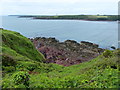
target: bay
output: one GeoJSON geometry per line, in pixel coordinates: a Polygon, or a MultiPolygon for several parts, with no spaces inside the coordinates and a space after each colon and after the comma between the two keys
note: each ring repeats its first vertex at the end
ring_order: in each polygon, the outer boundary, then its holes
{"type": "Polygon", "coordinates": [[[60,41],[62,42],[69,39],[70,40],[74,40],[78,42],[83,41],[88,41],[94,43],[99,44],[100,47],[106,49],[111,47],[112,46],[118,47],[118,23],[114,21],[113,22],[107,21],[92,21],[74,20],[42,20],[38,19],[24,18],[19,18],[16,16],[2,16],[2,28],[14,31],[16,31],[29,38],[42,37],[54,37],[60,41]]]}

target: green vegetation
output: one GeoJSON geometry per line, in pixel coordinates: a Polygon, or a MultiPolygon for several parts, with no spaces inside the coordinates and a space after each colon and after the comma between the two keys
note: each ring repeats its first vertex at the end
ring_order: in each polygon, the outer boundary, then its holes
{"type": "Polygon", "coordinates": [[[120,72],[120,68],[119,65],[120,61],[118,57],[120,57],[120,50],[116,50],[112,51],[107,50],[101,55],[94,59],[90,61],[86,62],[80,64],[67,67],[66,67],[59,65],[50,63],[50,64],[43,63],[44,59],[44,57],[34,48],[32,44],[28,39],[16,32],[6,30],[2,30],[3,44],[2,49],[3,53],[0,54],[3,56],[2,62],[3,62],[2,70],[3,68],[3,72],[2,88],[120,88],[120,82],[119,84],[120,79],[118,76],[120,72]]]}
{"type": "Polygon", "coordinates": [[[43,62],[45,59],[43,55],[39,52],[37,51],[33,45],[30,40],[16,32],[11,31],[7,30],[0,29],[0,36],[2,36],[2,43],[1,41],[2,45],[1,43],[0,48],[3,51],[1,52],[0,53],[1,57],[2,55],[2,64],[3,76],[7,73],[8,73],[12,72],[16,70],[16,66],[20,64],[25,62],[29,62],[33,61],[35,62],[34,60],[41,62],[43,62]]]}
{"type": "Polygon", "coordinates": [[[15,59],[24,60],[31,60],[29,59],[33,60],[40,61],[44,60],[44,56],[37,51],[33,45],[30,40],[29,40],[25,37],[16,32],[6,30],[2,30],[2,50],[3,54],[1,55],[3,55],[3,59],[6,58],[9,60],[10,60],[10,63],[12,63],[12,65],[15,64],[11,62],[11,60],[14,60],[15,57],[15,59]]]}
{"type": "Polygon", "coordinates": [[[108,50],[107,49],[104,53],[103,51],[103,56],[107,58],[112,57],[113,54],[112,51],[108,50]]]}
{"type": "Polygon", "coordinates": [[[14,77],[14,83],[17,85],[22,84],[27,87],[26,88],[30,87],[29,86],[29,74],[26,72],[20,71],[16,73],[15,72],[13,79],[14,77]]]}
{"type": "Polygon", "coordinates": [[[32,17],[35,19],[68,19],[73,20],[71,19],[75,20],[73,19],[80,20],[85,20],[98,21],[115,21],[119,20],[119,19],[118,15],[63,15],[49,16],[36,16],[32,15],[34,16],[30,15],[24,16],[25,15],[21,16],[18,17],[29,17],[31,18],[32,17]]]}

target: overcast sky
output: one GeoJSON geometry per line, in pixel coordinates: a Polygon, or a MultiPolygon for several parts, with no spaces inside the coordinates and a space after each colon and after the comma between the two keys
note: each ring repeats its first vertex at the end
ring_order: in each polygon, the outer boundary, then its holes
{"type": "Polygon", "coordinates": [[[118,14],[118,1],[120,0],[0,0],[1,8],[0,6],[0,11],[2,15],[54,15],[58,14],[56,15],[69,14],[78,14],[76,15],[83,14],[89,14],[93,15],[100,14],[118,14]]]}

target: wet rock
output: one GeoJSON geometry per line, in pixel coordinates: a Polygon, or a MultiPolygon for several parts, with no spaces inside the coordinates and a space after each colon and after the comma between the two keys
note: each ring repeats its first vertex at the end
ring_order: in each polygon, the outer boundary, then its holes
{"type": "Polygon", "coordinates": [[[116,49],[116,47],[112,46],[111,47],[112,49],[116,49]]]}
{"type": "Polygon", "coordinates": [[[85,44],[86,45],[94,48],[98,48],[100,46],[98,44],[90,43],[92,42],[81,41],[81,44],[85,44]]]}

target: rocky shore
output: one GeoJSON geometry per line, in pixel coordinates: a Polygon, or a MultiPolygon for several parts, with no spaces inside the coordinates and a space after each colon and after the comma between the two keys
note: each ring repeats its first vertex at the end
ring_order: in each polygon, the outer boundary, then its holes
{"type": "Polygon", "coordinates": [[[87,61],[88,61],[100,55],[104,50],[105,49],[99,48],[99,45],[95,44],[90,42],[82,41],[79,43],[73,40],[67,40],[63,42],[60,42],[54,38],[53,38],[37,37],[33,39],[31,39],[31,40],[35,46],[37,50],[38,49],[41,53],[43,53],[46,59],[46,63],[54,63],[59,64],[64,66],[68,66],[81,63],[87,61]]]}

